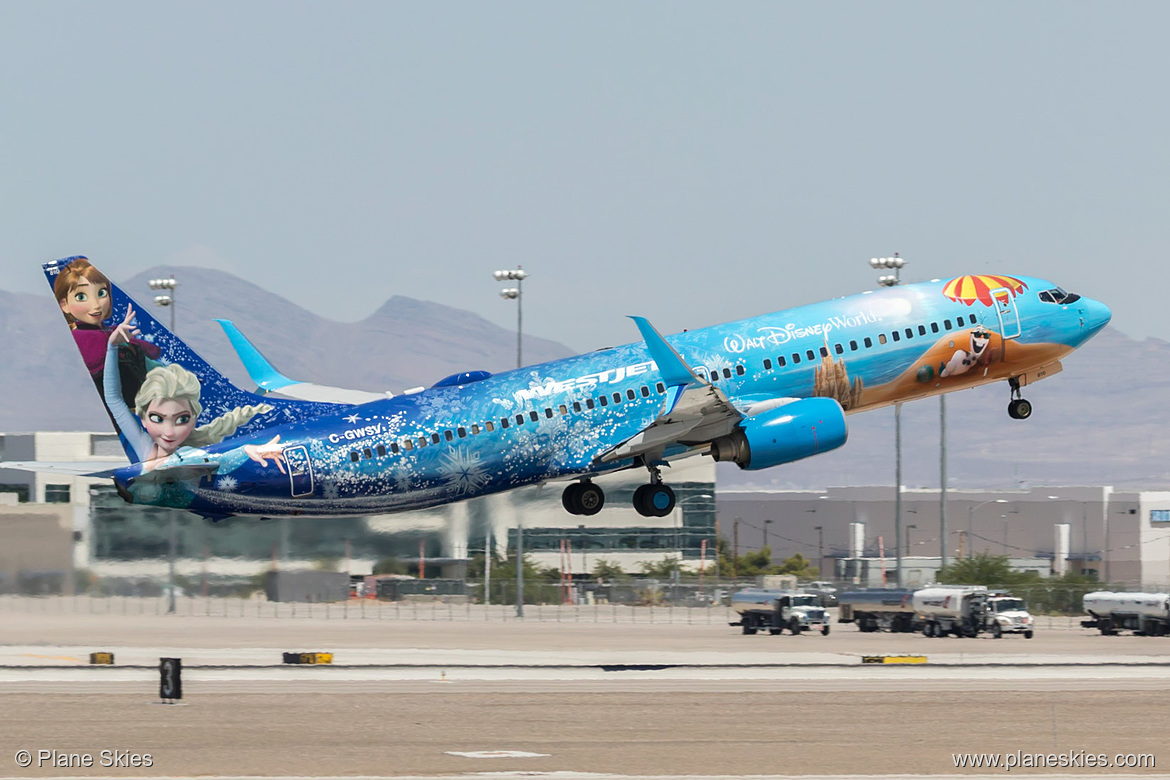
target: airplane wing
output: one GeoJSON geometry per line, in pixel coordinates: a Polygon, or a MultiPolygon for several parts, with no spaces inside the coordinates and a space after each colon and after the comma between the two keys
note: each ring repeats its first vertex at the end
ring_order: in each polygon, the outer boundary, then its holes
{"type": "Polygon", "coordinates": [[[650,461],[660,460],[667,446],[701,444],[731,433],[743,416],[722,391],[695,373],[677,352],[644,317],[631,317],[638,327],[667,389],[662,410],[654,421],[632,437],[598,456],[598,461],[607,462],[638,456],[650,461]]]}
{"type": "Polygon", "coordinates": [[[298,400],[350,404],[362,404],[392,396],[391,392],[379,393],[320,385],[293,380],[278,372],[230,320],[217,319],[257,388],[258,393],[265,394],[270,392],[298,400]]]}

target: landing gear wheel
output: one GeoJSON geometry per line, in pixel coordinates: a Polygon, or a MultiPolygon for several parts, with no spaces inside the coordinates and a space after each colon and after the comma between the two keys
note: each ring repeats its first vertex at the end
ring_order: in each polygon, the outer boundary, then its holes
{"type": "Polygon", "coordinates": [[[564,507],[570,514],[591,516],[597,514],[604,505],[604,493],[600,487],[588,481],[569,484],[562,494],[562,503],[564,507]]]}
{"type": "Polygon", "coordinates": [[[1032,404],[1024,398],[1013,399],[1009,404],[1008,409],[1009,416],[1014,419],[1027,419],[1032,414],[1032,404]]]}
{"type": "Polygon", "coordinates": [[[646,517],[665,517],[674,509],[676,502],[674,491],[668,486],[663,484],[646,484],[636,489],[633,500],[634,507],[639,514],[646,517]]]}

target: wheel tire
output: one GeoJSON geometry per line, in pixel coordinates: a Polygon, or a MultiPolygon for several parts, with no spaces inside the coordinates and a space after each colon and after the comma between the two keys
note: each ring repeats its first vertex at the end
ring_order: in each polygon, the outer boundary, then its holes
{"type": "Polygon", "coordinates": [[[576,497],[576,503],[580,508],[579,514],[587,516],[596,515],[604,507],[605,499],[604,492],[600,487],[593,483],[589,482],[579,483],[580,489],[576,497]]]}
{"type": "Polygon", "coordinates": [[[1002,627],[998,623],[994,623],[991,631],[993,638],[997,639],[1001,639],[1003,635],[1002,627]]]}
{"type": "Polygon", "coordinates": [[[800,623],[795,618],[790,621],[788,626],[790,631],[794,636],[800,634],[802,630],[800,623]]]}
{"type": "Polygon", "coordinates": [[[742,625],[742,633],[745,635],[753,635],[757,633],[757,629],[746,624],[742,625]]]}
{"type": "Polygon", "coordinates": [[[1017,399],[1017,410],[1018,419],[1028,419],[1032,413],[1032,406],[1030,402],[1025,399],[1017,399]]]}
{"type": "Polygon", "coordinates": [[[826,636],[830,634],[830,625],[826,624],[822,626],[821,633],[826,636]]]}
{"type": "Polygon", "coordinates": [[[778,628],[770,628],[769,630],[769,634],[772,635],[778,635],[782,633],[782,629],[778,628]]]}
{"type": "Polygon", "coordinates": [[[652,509],[646,499],[646,492],[654,486],[648,484],[644,484],[635,489],[632,501],[632,505],[638,514],[644,517],[654,517],[652,509]]]}
{"type": "Polygon", "coordinates": [[[565,510],[573,515],[582,515],[582,509],[580,499],[580,494],[583,483],[575,482],[567,486],[563,492],[562,497],[562,503],[565,510]]]}
{"type": "Polygon", "coordinates": [[[930,638],[934,637],[934,625],[928,622],[924,626],[922,631],[924,636],[930,638]]]}
{"type": "Polygon", "coordinates": [[[1029,639],[1033,638],[1034,632],[1031,630],[1026,630],[1024,633],[1024,637],[1025,639],[1029,639]]]}

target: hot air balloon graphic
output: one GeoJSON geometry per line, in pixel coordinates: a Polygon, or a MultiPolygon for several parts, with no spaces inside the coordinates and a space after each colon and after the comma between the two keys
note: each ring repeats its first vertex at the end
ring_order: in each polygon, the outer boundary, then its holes
{"type": "Polygon", "coordinates": [[[993,306],[993,298],[992,291],[1006,289],[1010,295],[1015,296],[1027,289],[1027,285],[1020,280],[1010,276],[994,275],[968,275],[955,278],[945,284],[942,291],[943,295],[954,301],[961,302],[971,306],[978,300],[986,306],[993,306]]]}

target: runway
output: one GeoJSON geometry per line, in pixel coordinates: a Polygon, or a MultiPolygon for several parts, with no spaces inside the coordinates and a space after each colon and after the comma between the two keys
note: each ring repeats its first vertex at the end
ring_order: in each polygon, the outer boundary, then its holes
{"type": "MultiPolygon", "coordinates": [[[[729,626],[562,625],[242,620],[191,617],[109,616],[93,622],[62,616],[5,616],[5,644],[0,645],[1,776],[186,776],[556,777],[673,777],[978,776],[955,766],[955,754],[1080,751],[1157,755],[1169,717],[1170,638],[1100,637],[1088,631],[1052,631],[1032,639],[935,640],[915,635],[863,635],[844,626],[829,636],[745,637],[729,626]],[[11,759],[16,751],[48,748],[77,753],[113,748],[152,756],[152,767],[24,770],[11,759]],[[181,705],[159,705],[157,663],[162,656],[184,658],[181,705]],[[862,665],[862,654],[926,653],[929,663],[917,666],[862,665]],[[333,666],[283,666],[282,651],[332,651],[333,666]],[[115,667],[88,666],[89,651],[114,651],[115,667]]],[[[1160,776],[1154,769],[1082,770],[1100,776],[1160,776]]]]}

